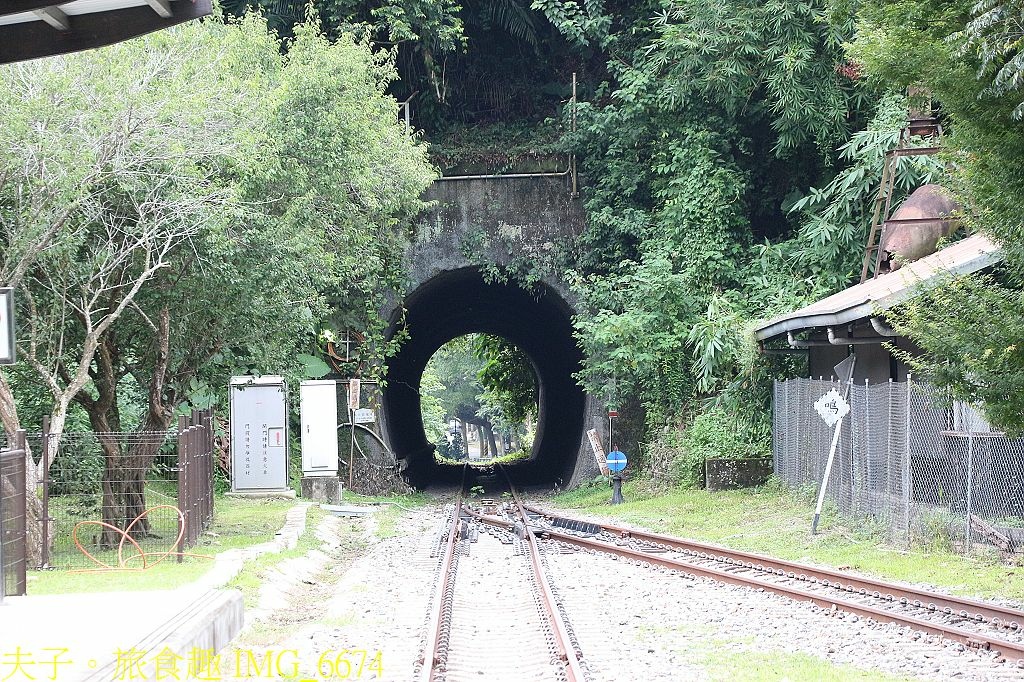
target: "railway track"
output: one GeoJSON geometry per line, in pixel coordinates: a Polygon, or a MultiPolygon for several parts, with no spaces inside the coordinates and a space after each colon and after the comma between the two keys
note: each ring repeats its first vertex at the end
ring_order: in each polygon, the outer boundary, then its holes
{"type": "MultiPolygon", "coordinates": [[[[510,509],[516,517],[505,526],[482,523],[486,511],[493,513],[499,505],[486,499],[477,505],[465,497],[465,481],[456,500],[446,530],[438,545],[439,562],[427,625],[426,640],[416,679],[426,682],[469,680],[548,681],[583,682],[586,678],[576,645],[549,583],[536,537],[525,530],[530,520],[521,505],[510,509]]],[[[490,491],[493,496],[502,485],[496,478],[490,491]]]]}
{"type": "MultiPolygon", "coordinates": [[[[881,622],[889,622],[957,642],[969,648],[998,651],[1004,658],[1024,664],[1024,611],[1008,606],[936,593],[926,590],[745,552],[678,538],[558,515],[532,506],[524,506],[523,512],[532,515],[529,525],[532,532],[547,540],[584,550],[603,553],[736,585],[761,589],[801,601],[809,601],[826,610],[838,609],[881,622]]],[[[506,520],[488,519],[492,523],[502,523],[506,520]]]]}
{"type": "Polygon", "coordinates": [[[761,590],[814,604],[826,612],[842,611],[880,623],[889,623],[959,643],[967,648],[997,652],[998,656],[1024,666],[1024,611],[1010,606],[941,594],[922,589],[689,540],[570,517],[525,504],[509,484],[505,501],[473,505],[460,494],[438,554],[441,558],[432,609],[430,632],[418,680],[585,680],[588,676],[574,635],[547,578],[540,542],[564,549],[613,555],[642,565],[668,569],[729,584],[761,590]]]}

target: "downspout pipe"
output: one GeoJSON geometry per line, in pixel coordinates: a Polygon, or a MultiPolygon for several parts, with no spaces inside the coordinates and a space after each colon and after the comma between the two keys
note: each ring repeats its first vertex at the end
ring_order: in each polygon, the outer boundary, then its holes
{"type": "Polygon", "coordinates": [[[880,338],[868,338],[848,336],[840,336],[835,333],[835,327],[827,327],[827,334],[829,345],[841,346],[852,345],[876,345],[884,343],[886,339],[880,338]]]}
{"type": "Polygon", "coordinates": [[[824,347],[834,345],[826,341],[809,341],[797,339],[792,331],[787,332],[787,343],[794,349],[805,349],[813,347],[824,347]]]}
{"type": "Polygon", "coordinates": [[[877,316],[871,316],[870,321],[871,325],[875,332],[882,336],[889,337],[895,337],[899,335],[885,320],[877,316]]]}

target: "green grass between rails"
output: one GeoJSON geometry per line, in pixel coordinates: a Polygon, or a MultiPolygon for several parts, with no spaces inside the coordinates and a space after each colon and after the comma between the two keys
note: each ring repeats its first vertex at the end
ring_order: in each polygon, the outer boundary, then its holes
{"type": "Polygon", "coordinates": [[[659,532],[717,543],[733,548],[758,552],[784,559],[810,561],[837,567],[849,568],[884,578],[942,586],[955,593],[984,597],[1000,596],[1024,601],[1024,567],[1002,563],[996,555],[965,557],[940,548],[903,550],[885,544],[876,529],[866,525],[859,527],[845,525],[832,510],[827,510],[817,536],[809,534],[814,502],[774,485],[754,489],[718,492],[676,489],[658,491],[646,489],[640,482],[628,482],[623,485],[626,504],[610,506],[610,489],[604,486],[582,487],[553,497],[554,505],[587,514],[621,520],[659,532]]]}

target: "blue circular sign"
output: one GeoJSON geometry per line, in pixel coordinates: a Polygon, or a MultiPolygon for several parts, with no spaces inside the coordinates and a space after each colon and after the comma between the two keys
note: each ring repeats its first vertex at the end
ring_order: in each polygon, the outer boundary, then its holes
{"type": "Polygon", "coordinates": [[[606,460],[609,470],[614,473],[618,473],[626,469],[627,459],[623,452],[616,450],[608,453],[606,460]]]}

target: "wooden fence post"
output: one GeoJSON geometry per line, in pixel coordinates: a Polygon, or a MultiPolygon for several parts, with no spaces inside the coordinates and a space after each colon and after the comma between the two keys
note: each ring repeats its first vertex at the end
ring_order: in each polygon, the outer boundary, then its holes
{"type": "Polygon", "coordinates": [[[47,568],[49,564],[50,534],[49,500],[50,494],[50,464],[48,454],[49,450],[50,430],[50,415],[44,415],[42,419],[42,439],[41,443],[42,485],[41,541],[40,568],[47,568]]]}

